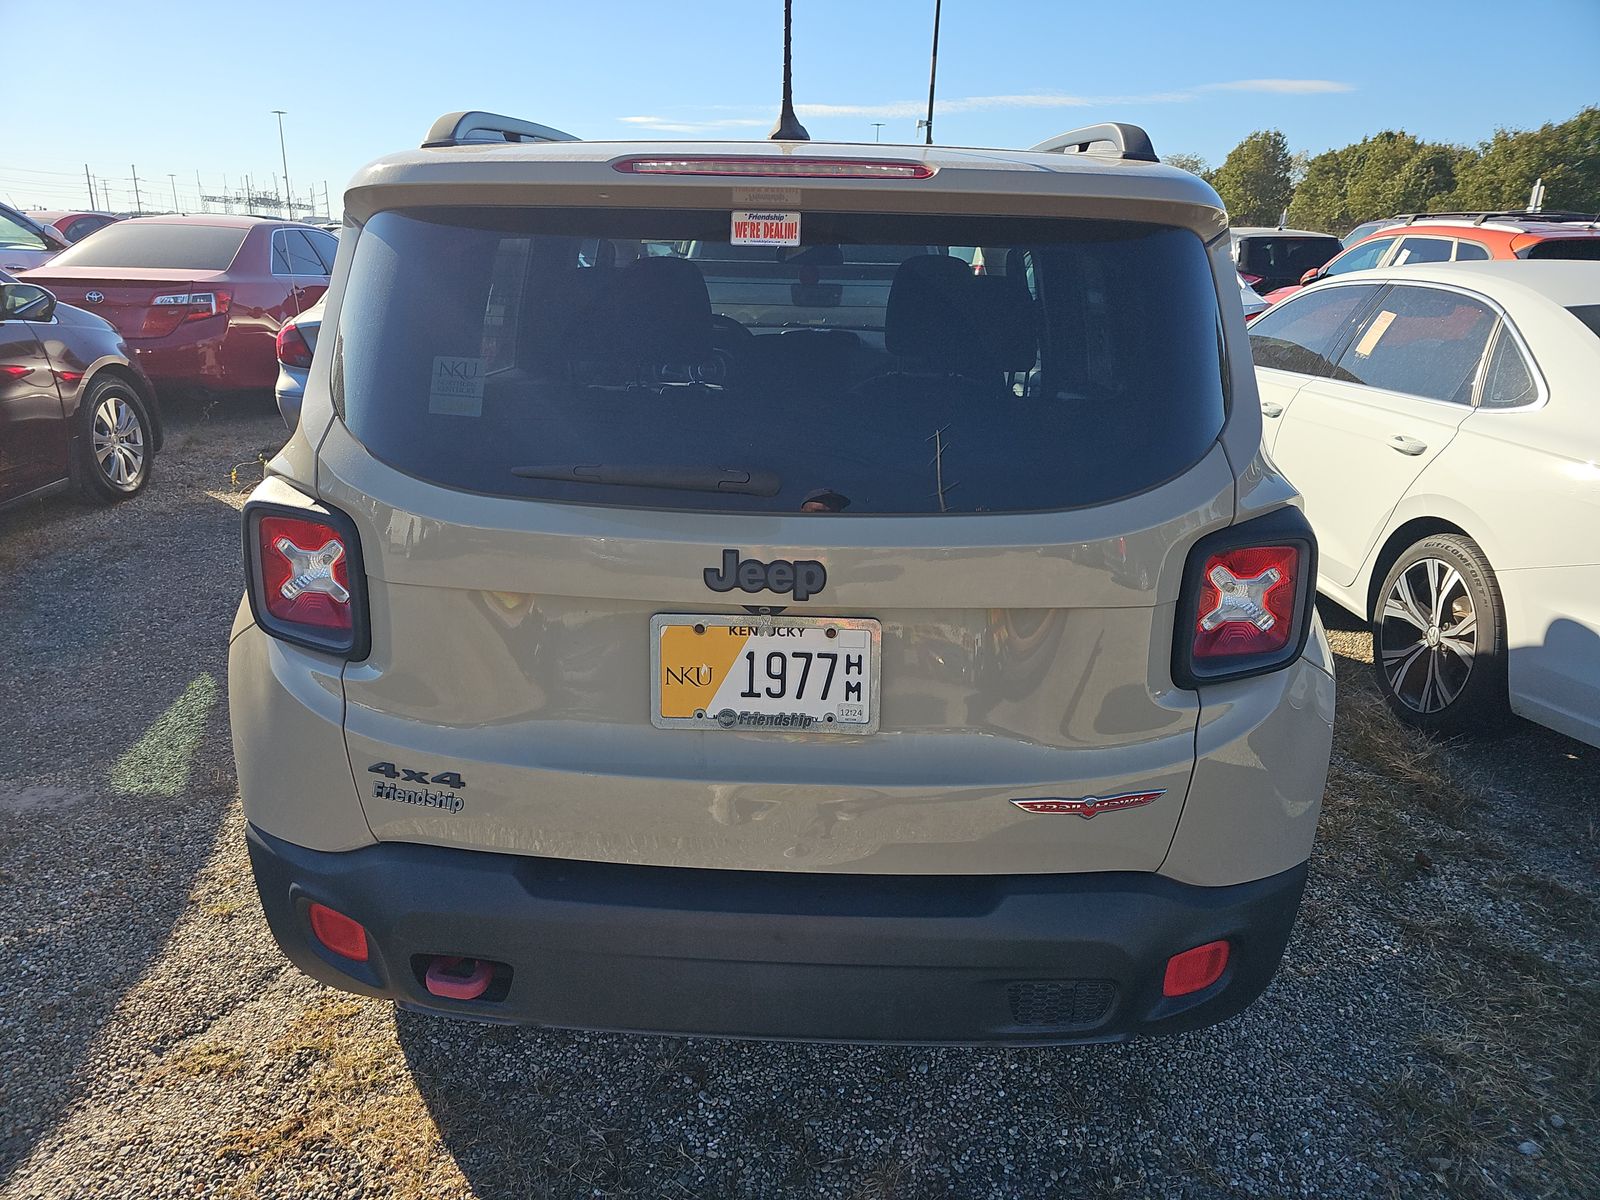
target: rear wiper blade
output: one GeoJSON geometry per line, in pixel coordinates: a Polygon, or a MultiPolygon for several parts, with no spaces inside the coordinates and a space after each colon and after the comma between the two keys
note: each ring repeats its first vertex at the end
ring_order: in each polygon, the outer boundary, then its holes
{"type": "Polygon", "coordinates": [[[734,468],[655,466],[603,464],[555,464],[526,466],[512,469],[513,475],[523,478],[607,485],[740,494],[769,497],[777,494],[781,486],[781,478],[774,472],[734,468]]]}

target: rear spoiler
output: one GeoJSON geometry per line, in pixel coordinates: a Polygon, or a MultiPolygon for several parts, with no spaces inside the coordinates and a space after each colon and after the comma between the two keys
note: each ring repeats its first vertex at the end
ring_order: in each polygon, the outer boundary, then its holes
{"type": "Polygon", "coordinates": [[[1091,153],[1106,155],[1106,151],[1090,149],[1095,146],[1109,145],[1115,148],[1108,156],[1130,161],[1159,162],[1148,135],[1141,127],[1127,123],[1109,122],[1068,131],[1029,147],[1032,152],[1091,153]]]}
{"type": "Polygon", "coordinates": [[[480,111],[465,111],[445,114],[435,121],[421,144],[423,148],[502,143],[566,142],[579,140],[575,135],[537,123],[480,111]]]}

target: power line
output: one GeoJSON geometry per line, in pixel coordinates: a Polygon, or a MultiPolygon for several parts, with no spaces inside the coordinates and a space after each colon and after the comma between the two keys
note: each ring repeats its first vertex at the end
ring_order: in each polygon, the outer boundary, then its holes
{"type": "Polygon", "coordinates": [[[75,178],[76,171],[63,171],[35,168],[21,167],[7,164],[7,172],[13,171],[30,174],[40,174],[75,178]]]}
{"type": "MultiPolygon", "coordinates": [[[[20,208],[76,211],[84,208],[130,214],[160,211],[159,201],[145,208],[150,179],[159,175],[139,175],[135,165],[128,176],[108,177],[96,173],[91,162],[74,173],[56,173],[60,178],[33,177],[21,174],[9,164],[0,165],[0,191],[7,192],[20,208]]],[[[282,215],[291,204],[293,216],[337,218],[339,212],[332,207],[331,186],[326,180],[307,185],[306,194],[284,197],[281,182],[271,189],[256,189],[251,175],[236,183],[219,173],[220,186],[206,183],[204,170],[193,168],[194,190],[176,181],[184,176],[175,171],[160,172],[169,178],[168,203],[178,212],[251,212],[282,215]]]]}

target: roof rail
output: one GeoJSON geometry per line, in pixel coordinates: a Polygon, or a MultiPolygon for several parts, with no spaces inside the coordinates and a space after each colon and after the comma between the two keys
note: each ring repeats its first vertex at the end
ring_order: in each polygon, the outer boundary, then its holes
{"type": "Polygon", "coordinates": [[[1129,161],[1159,162],[1148,135],[1141,127],[1126,123],[1110,122],[1067,131],[1029,148],[1035,152],[1091,153],[1090,147],[1099,144],[1110,144],[1116,148],[1115,157],[1129,161]]]}
{"type": "Polygon", "coordinates": [[[1593,223],[1600,220],[1600,214],[1589,214],[1565,211],[1524,209],[1520,210],[1422,212],[1396,215],[1388,220],[1394,223],[1412,224],[1420,220],[1439,219],[1466,221],[1479,225],[1498,220],[1521,220],[1535,222],[1568,223],[1593,223]]]}
{"type": "Polygon", "coordinates": [[[435,121],[422,143],[423,148],[481,144],[578,141],[576,136],[541,124],[480,111],[463,111],[445,114],[435,121]]]}

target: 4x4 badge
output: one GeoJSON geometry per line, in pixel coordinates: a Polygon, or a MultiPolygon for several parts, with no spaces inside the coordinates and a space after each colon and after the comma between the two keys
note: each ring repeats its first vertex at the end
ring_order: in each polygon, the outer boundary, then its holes
{"type": "Polygon", "coordinates": [[[804,601],[824,588],[827,576],[823,564],[815,560],[774,560],[768,564],[756,559],[740,559],[737,549],[724,549],[720,567],[704,569],[704,581],[710,589],[717,592],[728,592],[737,587],[749,593],[768,590],[778,593],[792,593],[795,601],[804,601]]]}
{"type": "Polygon", "coordinates": [[[1149,804],[1164,794],[1165,788],[1151,791],[1127,793],[1104,797],[1087,796],[1080,799],[1052,797],[1012,799],[1011,803],[1029,812],[1041,814],[1071,814],[1090,819],[1102,812],[1110,812],[1139,807],[1149,804]]]}

